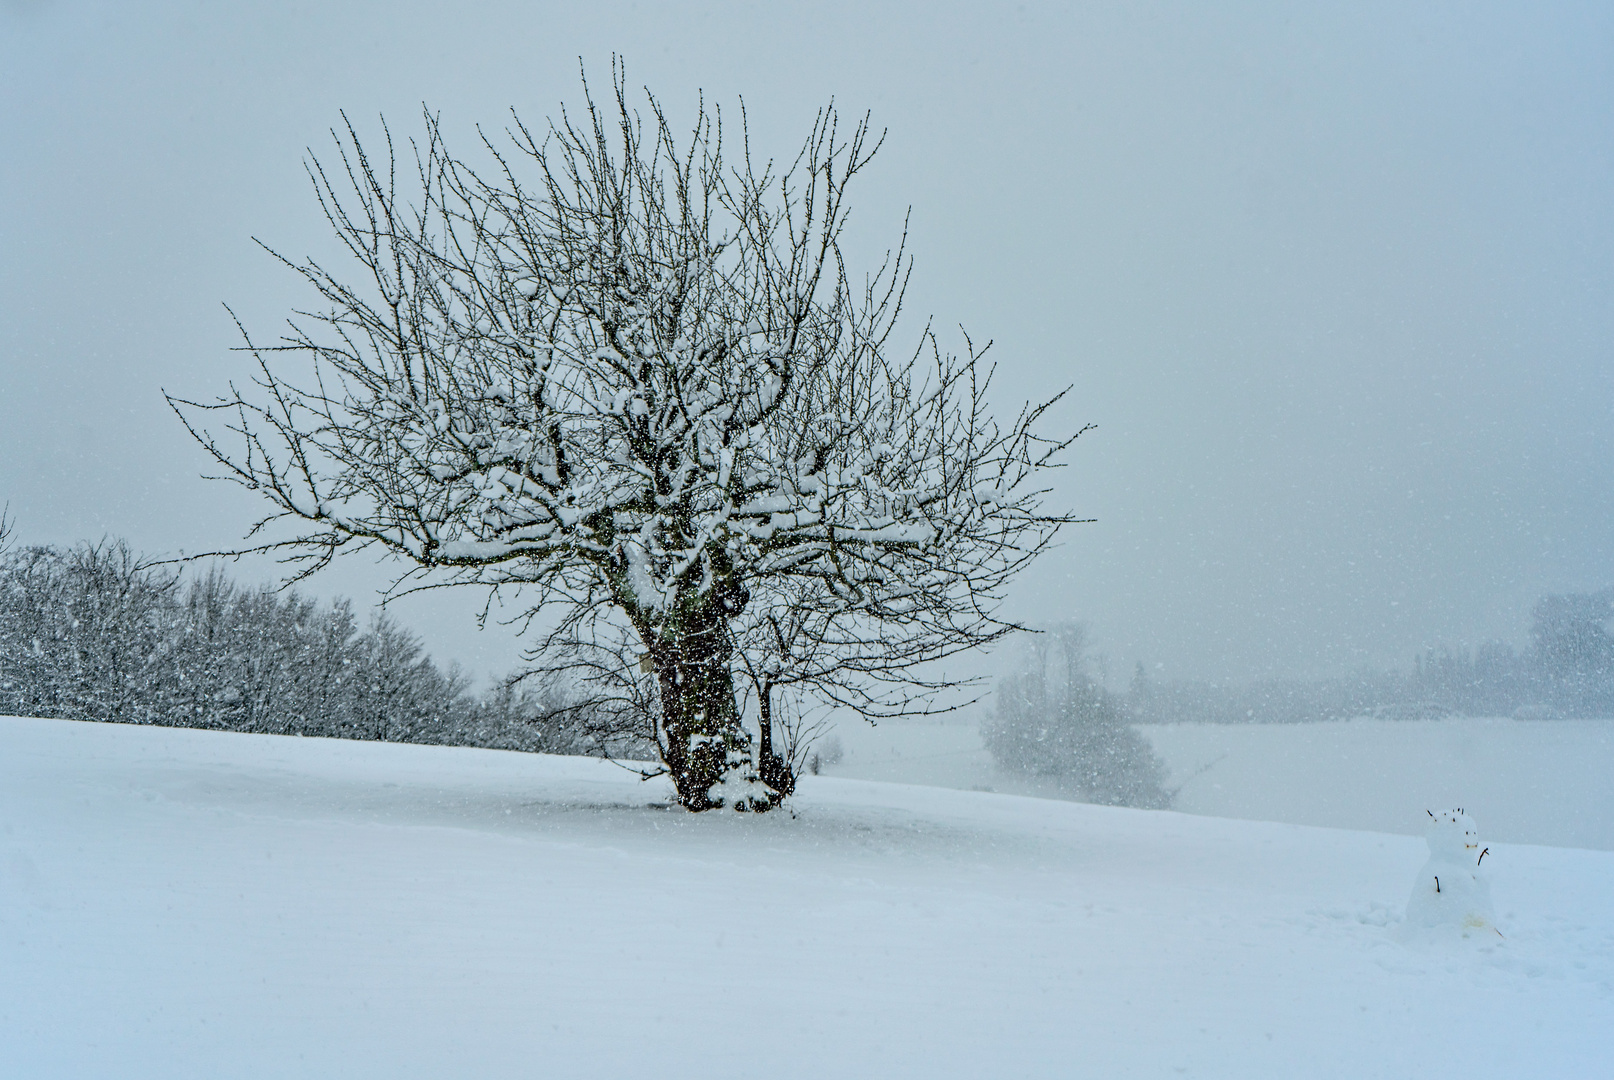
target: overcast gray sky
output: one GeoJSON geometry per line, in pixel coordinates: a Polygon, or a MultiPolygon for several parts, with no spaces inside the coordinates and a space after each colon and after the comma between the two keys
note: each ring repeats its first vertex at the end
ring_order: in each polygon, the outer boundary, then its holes
{"type": "MultiPolygon", "coordinates": [[[[511,105],[535,122],[578,97],[577,57],[605,82],[612,52],[675,110],[745,95],[757,147],[791,154],[822,102],[873,115],[891,137],[855,199],[854,251],[872,255],[895,238],[910,204],[917,266],[912,309],[996,342],[1002,408],[1070,382],[1076,389],[1060,423],[1099,425],[1082,439],[1055,497],[1098,523],[1080,527],[1017,588],[1009,613],[1031,621],[1084,618],[1115,673],[1141,660],[1165,674],[1234,679],[1404,665],[1429,644],[1523,639],[1535,596],[1614,584],[1614,13],[1608,4],[772,4],[97,3],[0,0],[0,491],[24,541],[64,543],[114,533],[153,553],[236,544],[260,508],[241,491],[199,479],[207,464],[163,404],[162,389],[205,398],[245,374],[223,301],[259,332],[272,332],[303,295],[294,278],[251,244],[254,235],[292,256],[328,250],[301,164],[344,109],[370,131],[383,112],[399,134],[418,132],[420,103],[441,111],[450,133],[502,123],[511,105]]],[[[398,608],[437,653],[482,673],[507,667],[516,653],[506,630],[471,630],[472,603],[434,599],[398,608]]],[[[313,589],[372,601],[379,571],[356,565],[324,574],[313,589]]]]}

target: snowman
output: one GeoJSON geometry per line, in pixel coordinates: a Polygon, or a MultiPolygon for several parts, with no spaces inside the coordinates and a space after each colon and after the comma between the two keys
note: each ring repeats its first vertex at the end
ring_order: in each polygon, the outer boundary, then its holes
{"type": "Polygon", "coordinates": [[[1464,938],[1478,935],[1487,938],[1502,936],[1495,926],[1489,885],[1482,863],[1489,850],[1479,846],[1477,830],[1473,820],[1460,809],[1427,812],[1430,819],[1427,831],[1430,858],[1419,873],[1408,901],[1404,926],[1409,930],[1456,929],[1464,938]]]}

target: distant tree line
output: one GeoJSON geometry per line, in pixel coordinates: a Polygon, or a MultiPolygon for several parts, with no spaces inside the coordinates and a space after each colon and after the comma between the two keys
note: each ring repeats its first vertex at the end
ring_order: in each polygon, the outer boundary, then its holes
{"type": "Polygon", "coordinates": [[[361,626],[347,600],[321,603],[293,591],[236,584],[218,569],[189,578],[173,568],[146,564],[124,542],[111,540],[69,548],[7,546],[4,521],[0,521],[0,714],[267,733],[487,747],[539,752],[641,757],[654,749],[623,710],[589,697],[559,678],[507,679],[478,695],[457,665],[441,668],[426,654],[419,639],[382,611],[361,626]]]}
{"type": "Polygon", "coordinates": [[[1155,682],[1141,664],[1126,695],[1126,705],[1137,722],[1288,723],[1351,718],[1418,719],[1458,716],[1520,717],[1536,719],[1614,717],[1614,637],[1607,628],[1614,617],[1614,590],[1543,597],[1533,608],[1529,646],[1522,650],[1498,641],[1471,648],[1438,646],[1417,657],[1410,672],[1364,672],[1323,680],[1265,680],[1243,685],[1183,681],[1155,682]]]}
{"type": "Polygon", "coordinates": [[[1166,807],[1174,792],[1166,788],[1164,767],[1135,725],[1174,723],[1297,723],[1365,717],[1404,720],[1465,716],[1534,719],[1614,717],[1614,637],[1607,628],[1614,619],[1614,588],[1598,592],[1545,596],[1533,607],[1530,646],[1522,651],[1497,641],[1472,649],[1441,647],[1419,656],[1410,672],[1363,672],[1321,680],[1267,680],[1241,685],[1186,681],[1154,681],[1141,663],[1126,693],[1109,692],[1090,667],[1083,627],[1074,623],[1059,624],[1027,640],[1017,658],[996,684],[992,711],[982,725],[982,739],[1001,770],[1056,779],[1074,797],[1091,802],[1142,807],[1166,807]]]}

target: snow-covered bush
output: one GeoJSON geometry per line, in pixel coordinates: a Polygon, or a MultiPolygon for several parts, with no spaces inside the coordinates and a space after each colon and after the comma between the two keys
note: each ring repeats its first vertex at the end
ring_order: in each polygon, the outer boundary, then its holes
{"type": "Polygon", "coordinates": [[[1120,700],[1093,678],[1086,664],[1084,631],[1079,625],[1065,624],[1035,636],[1027,645],[1017,670],[997,682],[993,713],[982,728],[983,741],[1001,769],[1062,778],[1078,797],[1091,802],[1149,808],[1163,808],[1171,801],[1163,786],[1164,768],[1147,742],[1132,726],[1132,719],[1120,700]]]}
{"type": "Polygon", "coordinates": [[[824,767],[832,767],[844,761],[844,748],[838,736],[831,735],[809,752],[807,767],[809,772],[817,776],[824,767]]]}
{"type": "Polygon", "coordinates": [[[172,620],[165,618],[177,605],[177,575],[146,568],[126,544],[114,540],[72,548],[26,547],[0,553],[0,713],[48,717],[87,716],[143,724],[160,720],[173,693],[172,620]]]}
{"type": "Polygon", "coordinates": [[[425,653],[418,638],[383,613],[361,629],[346,601],[321,604],[294,591],[238,586],[216,570],[185,582],[169,567],[149,565],[120,540],[67,548],[42,547],[0,548],[0,714],[289,734],[482,746],[559,753],[641,753],[649,742],[595,722],[590,708],[573,709],[567,686],[558,683],[545,694],[502,688],[475,700],[457,668],[440,669],[425,653]]]}

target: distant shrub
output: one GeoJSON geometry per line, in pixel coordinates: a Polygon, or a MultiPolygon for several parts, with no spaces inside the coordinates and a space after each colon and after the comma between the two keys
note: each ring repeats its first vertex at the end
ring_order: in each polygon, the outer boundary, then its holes
{"type": "Polygon", "coordinates": [[[1088,671],[1085,654],[1085,635],[1081,627],[1066,623],[1031,640],[1016,670],[997,683],[994,713],[983,727],[983,741],[1000,768],[1021,773],[1062,778],[1076,797],[1095,803],[1150,808],[1163,808],[1171,801],[1163,786],[1164,768],[1148,743],[1132,726],[1132,717],[1119,698],[1105,690],[1088,671]]]}
{"type": "Polygon", "coordinates": [[[844,748],[838,736],[831,735],[812,748],[808,755],[807,764],[808,771],[814,775],[818,775],[822,768],[835,766],[844,760],[844,748]]]}

